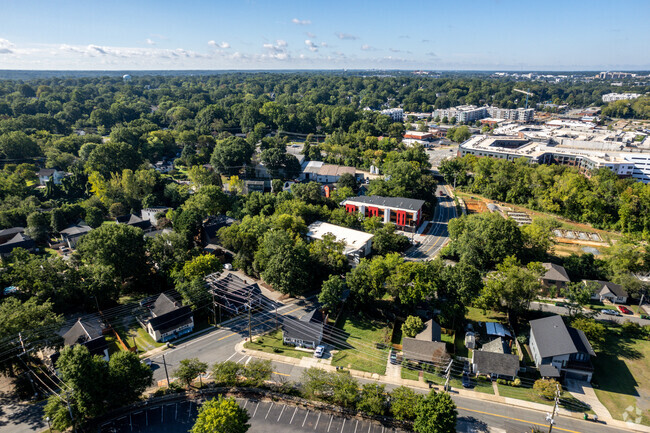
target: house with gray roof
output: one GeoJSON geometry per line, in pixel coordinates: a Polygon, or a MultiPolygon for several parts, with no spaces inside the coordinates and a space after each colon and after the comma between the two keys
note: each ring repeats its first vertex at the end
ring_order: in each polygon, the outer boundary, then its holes
{"type": "Polygon", "coordinates": [[[516,376],[519,370],[519,360],[517,356],[511,354],[510,347],[507,340],[501,336],[485,344],[478,350],[472,351],[472,370],[475,374],[488,375],[492,378],[502,378],[508,380],[513,380],[516,376]]]}
{"type": "Polygon", "coordinates": [[[591,381],[594,369],[590,357],[597,356],[583,331],[567,326],[561,316],[555,315],[530,321],[530,337],[529,344],[536,366],[540,369],[540,373],[549,377],[556,377],[584,381],[591,381]]]}
{"type": "Polygon", "coordinates": [[[11,237],[4,242],[0,244],[0,257],[6,257],[10,255],[15,248],[22,248],[28,251],[33,251],[35,247],[35,243],[33,239],[22,231],[16,231],[11,237]]]}
{"type": "MultiPolygon", "coordinates": [[[[73,346],[77,344],[85,346],[89,351],[91,355],[98,355],[108,362],[109,354],[108,344],[103,334],[103,326],[98,317],[87,317],[83,319],[79,318],[71,327],[61,334],[65,346],[73,346]]],[[[57,352],[50,356],[50,360],[55,365],[61,353],[57,352]]]]}
{"type": "Polygon", "coordinates": [[[424,329],[413,338],[409,337],[404,337],[402,345],[403,359],[417,363],[426,363],[440,366],[449,362],[450,357],[446,349],[446,343],[441,341],[441,327],[431,319],[425,323],[424,329]]]}
{"type": "Polygon", "coordinates": [[[546,270],[545,274],[540,278],[542,284],[546,287],[556,286],[559,290],[565,288],[566,284],[570,282],[570,279],[564,267],[553,263],[542,263],[542,265],[546,270]]]}
{"type": "Polygon", "coordinates": [[[60,185],[63,178],[66,173],[53,168],[43,168],[38,171],[37,174],[41,186],[45,186],[50,179],[53,180],[55,185],[60,185]]]}
{"type": "Polygon", "coordinates": [[[70,249],[74,249],[79,240],[86,234],[93,229],[81,220],[79,223],[68,226],[66,229],[59,231],[63,241],[67,244],[70,249]]]}
{"type": "Polygon", "coordinates": [[[616,284],[608,281],[594,280],[583,280],[584,284],[589,287],[593,287],[593,292],[591,298],[592,300],[596,300],[602,302],[606,300],[612,303],[622,304],[627,303],[628,294],[622,285],[616,284]]]}
{"type": "Polygon", "coordinates": [[[155,341],[160,342],[166,342],[191,332],[194,326],[193,313],[190,307],[182,305],[165,294],[161,293],[152,304],[147,305],[150,312],[150,317],[145,323],[146,330],[155,341]]]}
{"type": "Polygon", "coordinates": [[[340,204],[345,207],[347,213],[358,213],[367,218],[376,216],[382,219],[385,224],[391,222],[397,226],[399,230],[411,231],[415,231],[422,221],[422,214],[425,201],[421,200],[401,197],[386,197],[373,195],[371,196],[360,196],[348,198],[340,204]]]}
{"type": "Polygon", "coordinates": [[[321,343],[323,336],[325,320],[322,311],[317,308],[297,319],[289,316],[283,317],[282,321],[283,343],[289,345],[313,349],[321,343]]]}

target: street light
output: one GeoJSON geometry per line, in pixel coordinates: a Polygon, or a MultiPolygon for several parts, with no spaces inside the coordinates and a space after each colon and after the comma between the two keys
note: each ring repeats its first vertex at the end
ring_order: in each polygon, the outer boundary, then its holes
{"type": "Polygon", "coordinates": [[[45,419],[46,419],[48,426],[48,433],[52,432],[51,431],[50,418],[48,415],[45,419]]]}

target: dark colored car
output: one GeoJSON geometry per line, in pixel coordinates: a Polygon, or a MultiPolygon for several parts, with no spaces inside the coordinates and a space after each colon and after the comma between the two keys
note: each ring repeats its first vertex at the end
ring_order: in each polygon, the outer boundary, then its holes
{"type": "Polygon", "coordinates": [[[391,350],[390,357],[390,363],[396,365],[397,363],[397,361],[396,352],[392,351],[391,350]]]}
{"type": "Polygon", "coordinates": [[[467,372],[464,372],[462,376],[462,386],[465,388],[472,388],[471,381],[467,372]]]}

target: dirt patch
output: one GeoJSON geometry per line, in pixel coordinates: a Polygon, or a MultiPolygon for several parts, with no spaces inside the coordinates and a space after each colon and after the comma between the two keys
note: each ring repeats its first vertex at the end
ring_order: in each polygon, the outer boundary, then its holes
{"type": "Polygon", "coordinates": [[[487,209],[486,203],[480,200],[465,199],[465,202],[468,213],[481,213],[488,212],[488,207],[487,209]]]}

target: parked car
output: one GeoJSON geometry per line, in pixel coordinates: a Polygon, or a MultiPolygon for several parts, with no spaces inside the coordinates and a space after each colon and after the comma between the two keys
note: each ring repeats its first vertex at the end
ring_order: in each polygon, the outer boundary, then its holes
{"type": "Polygon", "coordinates": [[[621,306],[623,305],[619,306],[618,307],[619,311],[623,313],[624,314],[633,314],[631,310],[630,310],[625,306],[621,306]]]}
{"type": "Polygon", "coordinates": [[[622,314],[618,311],[617,310],[605,309],[606,310],[601,310],[602,313],[608,315],[618,316],[622,316],[622,314]]]}
{"type": "Polygon", "coordinates": [[[462,376],[462,386],[465,388],[471,388],[471,381],[467,372],[464,372],[462,376]]]}
{"type": "Polygon", "coordinates": [[[390,363],[394,365],[398,364],[397,363],[397,358],[396,353],[395,351],[391,351],[390,356],[390,363]]]}
{"type": "Polygon", "coordinates": [[[317,346],[314,352],[314,357],[318,358],[322,358],[324,354],[325,348],[323,345],[318,345],[320,346],[317,346]]]}

